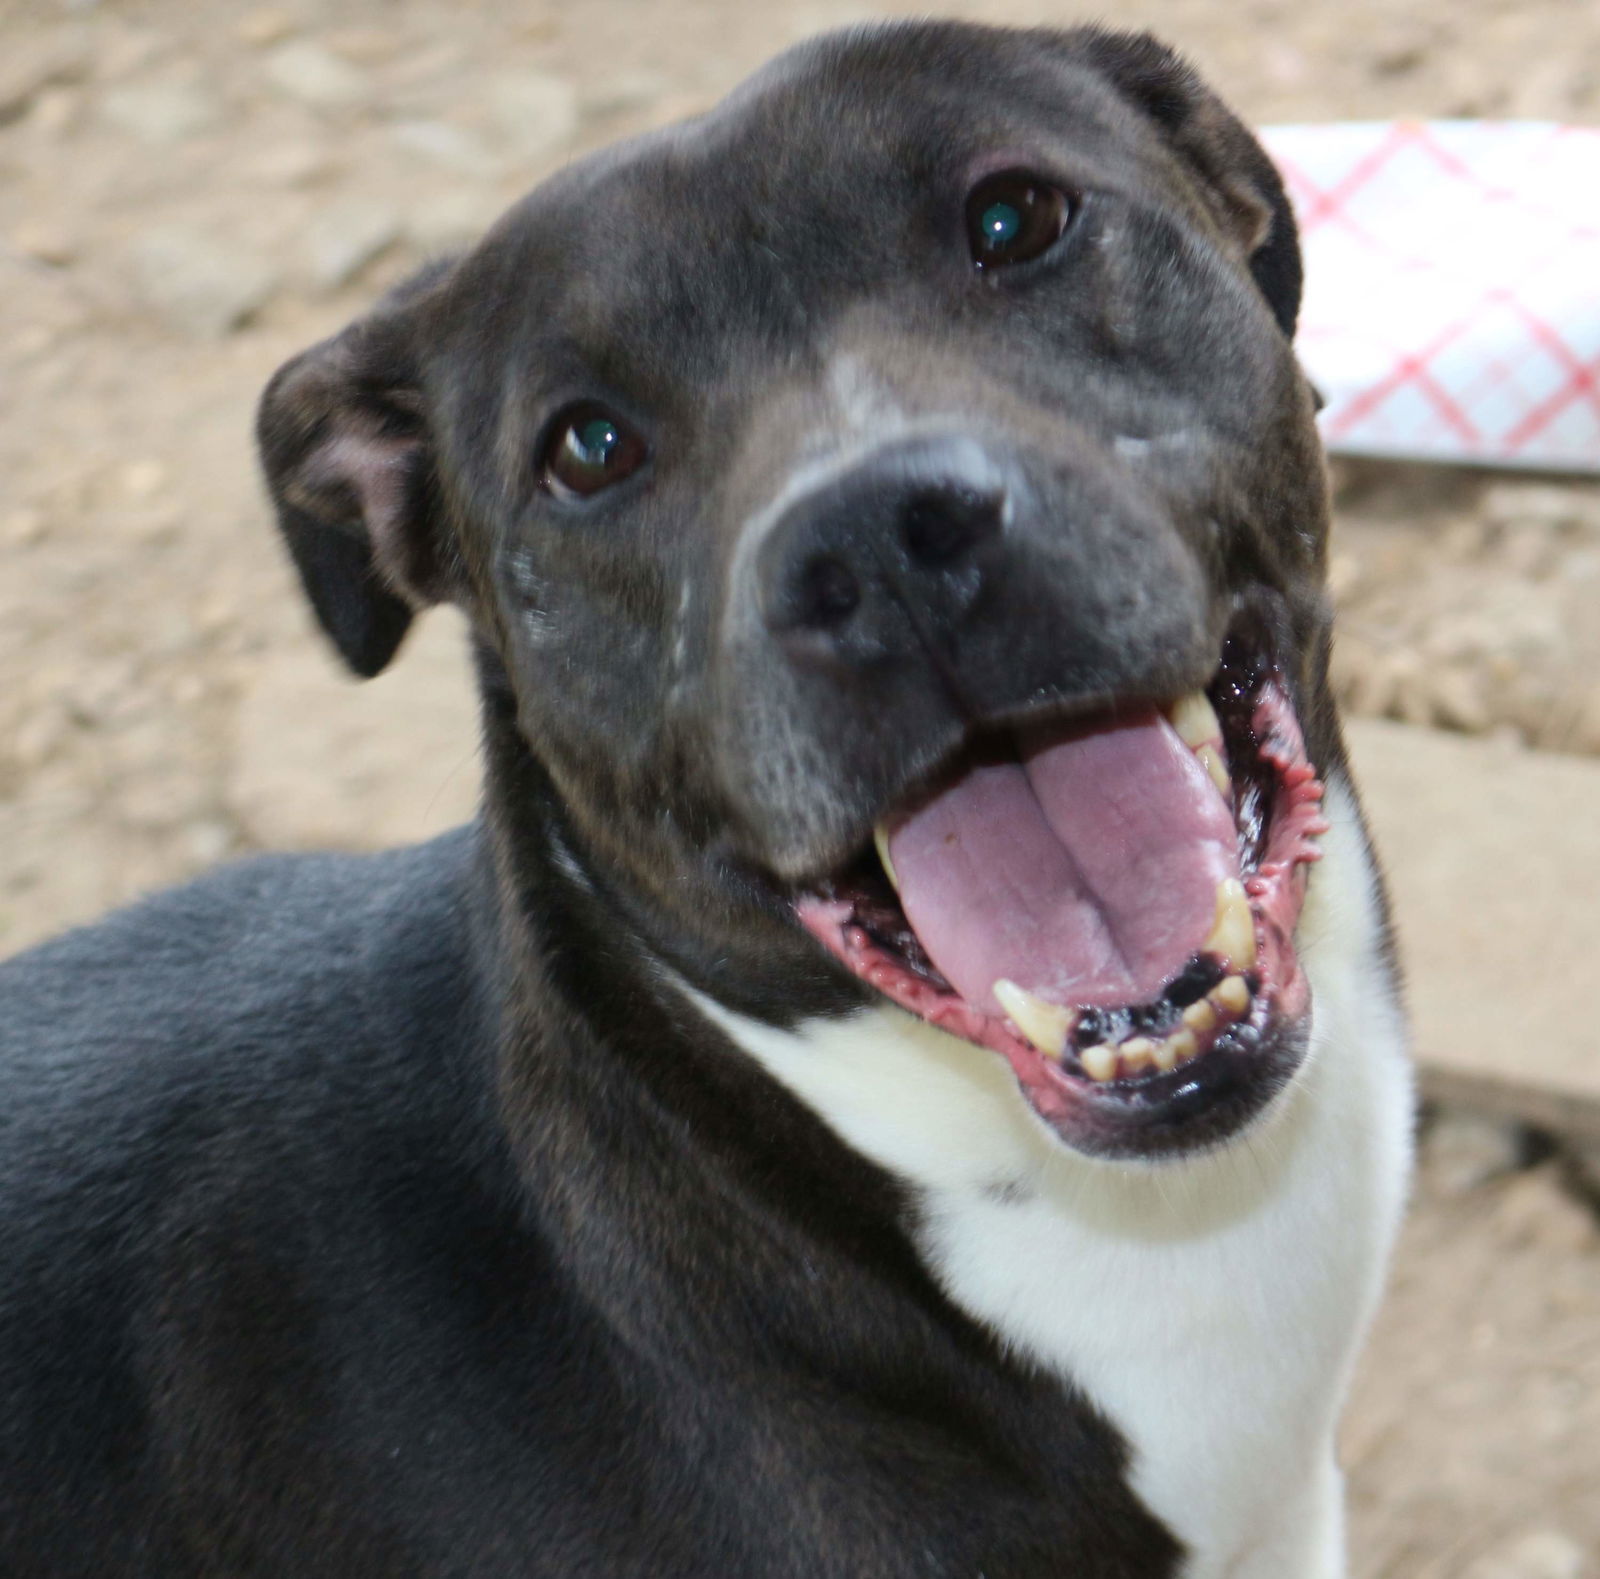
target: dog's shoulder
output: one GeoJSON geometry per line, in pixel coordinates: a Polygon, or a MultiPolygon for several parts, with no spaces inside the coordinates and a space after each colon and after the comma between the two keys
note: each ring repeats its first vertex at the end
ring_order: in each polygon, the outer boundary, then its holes
{"type": "Polygon", "coordinates": [[[251,859],[147,900],[0,964],[0,1257],[0,1378],[22,1329],[44,1334],[98,1300],[106,1317],[139,1307],[134,1282],[238,1207],[268,1240],[297,1221],[310,1200],[322,1217],[350,1200],[348,1180],[389,1181],[405,1157],[450,1156],[473,1099],[472,1061],[484,1054],[470,937],[476,833],[464,829],[427,845],[371,857],[316,854],[251,859]]]}
{"type": "Polygon", "coordinates": [[[462,987],[466,961],[462,907],[467,903],[474,831],[463,829],[425,845],[369,856],[325,854],[275,855],[246,860],[159,894],[0,963],[0,1060],[14,1122],[34,1112],[58,1122],[113,1088],[123,1105],[143,1085],[154,1096],[177,1081],[220,1094],[237,1083],[260,1084],[342,1031],[365,1040],[391,1025],[397,995],[437,996],[462,987]]]}
{"type": "Polygon", "coordinates": [[[328,1476],[330,1446],[351,1397],[397,1441],[421,1438],[477,1384],[481,1367],[462,1327],[476,1311],[521,1299],[537,1337],[563,1318],[540,1241],[524,1227],[507,1160],[484,1114],[497,1022],[478,938],[486,923],[477,832],[467,829],[431,844],[371,857],[314,855],[251,860],[140,904],[0,965],[0,1572],[183,1577],[196,1571],[178,1523],[228,1529],[281,1555],[283,1572],[399,1572],[376,1534],[351,1517],[366,1567],[309,1522],[291,1550],[275,1507],[310,1506],[328,1476]]]}

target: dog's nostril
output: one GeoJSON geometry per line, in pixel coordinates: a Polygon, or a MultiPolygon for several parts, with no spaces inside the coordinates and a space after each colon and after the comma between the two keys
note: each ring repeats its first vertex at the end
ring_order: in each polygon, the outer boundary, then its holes
{"type": "Polygon", "coordinates": [[[934,567],[950,563],[1000,527],[1003,503],[999,496],[970,489],[940,488],[914,493],[901,508],[899,525],[904,546],[915,560],[934,567]]]}
{"type": "Polygon", "coordinates": [[[862,595],[860,584],[855,575],[843,561],[830,555],[821,555],[810,559],[802,573],[799,599],[804,623],[814,627],[840,624],[860,606],[862,595]]]}

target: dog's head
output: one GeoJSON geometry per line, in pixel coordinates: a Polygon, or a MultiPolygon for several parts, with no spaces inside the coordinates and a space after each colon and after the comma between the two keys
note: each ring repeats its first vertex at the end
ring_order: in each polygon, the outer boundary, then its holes
{"type": "Polygon", "coordinates": [[[522,743],[562,802],[569,853],[679,972],[715,996],[780,1022],[877,994],[1009,1059],[1034,1109],[1070,1144],[1143,1155],[1229,1134],[1262,1106],[1299,1062],[1308,999],[1293,936],[1316,833],[1319,778],[1342,760],[1324,677],[1326,500],[1310,392],[1291,351],[1301,264],[1281,184],[1255,141],[1174,55],[1144,36],[915,24],[833,35],[783,56],[706,117],[573,164],[512,209],[473,252],[423,274],[350,329],[285,366],[264,396],[260,437],[282,524],[318,615],[353,669],[371,675],[387,664],[418,606],[445,599],[464,606],[513,700],[522,743]]]}

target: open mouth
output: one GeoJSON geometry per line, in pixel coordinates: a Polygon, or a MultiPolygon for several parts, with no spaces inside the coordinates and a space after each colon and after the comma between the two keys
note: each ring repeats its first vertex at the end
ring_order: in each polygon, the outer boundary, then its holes
{"type": "Polygon", "coordinates": [[[1309,992],[1293,946],[1309,864],[1317,859],[1322,786],[1310,762],[1286,684],[1263,639],[1234,632],[1207,688],[1165,702],[1129,701],[1091,718],[1018,728],[978,740],[930,786],[879,822],[871,849],[797,901],[799,919],[841,961],[876,990],[928,1023],[1004,1055],[1036,1112],[1068,1142],[1090,1151],[1147,1153],[1228,1134],[1263,1105],[1301,1060],[1309,992]]]}

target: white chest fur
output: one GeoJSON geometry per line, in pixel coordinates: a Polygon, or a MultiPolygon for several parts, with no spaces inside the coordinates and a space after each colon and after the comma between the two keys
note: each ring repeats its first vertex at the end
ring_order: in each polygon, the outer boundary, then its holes
{"type": "Polygon", "coordinates": [[[1268,1118],[1222,1150],[1174,1165],[1148,1168],[1091,1161],[1057,1144],[1033,1116],[998,1058],[886,1006],[843,1021],[814,1021],[793,1034],[744,1019],[695,994],[699,1006],[861,1151],[908,1182],[921,1199],[920,1249],[948,1295],[1020,1353],[1069,1379],[1117,1425],[1132,1446],[1134,1487],[1191,1551],[1184,1579],[1335,1579],[1344,1573],[1339,1481],[1332,1454],[1333,1429],[1355,1350],[1374,1304],[1403,1199],[1411,1115],[1402,1028],[1380,964],[1372,874],[1347,795],[1332,786],[1327,807],[1333,821],[1300,927],[1302,956],[1314,988],[1313,1048],[1306,1070],[1268,1118]]]}

